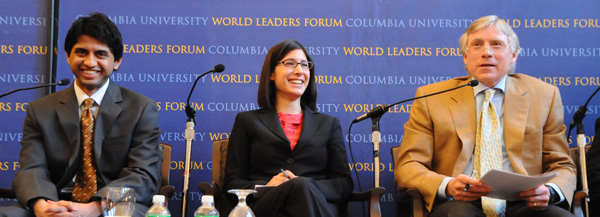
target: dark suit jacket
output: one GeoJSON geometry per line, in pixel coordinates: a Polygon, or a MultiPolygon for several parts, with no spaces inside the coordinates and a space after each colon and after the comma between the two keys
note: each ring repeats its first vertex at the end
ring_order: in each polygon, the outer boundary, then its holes
{"type": "Polygon", "coordinates": [[[287,138],[282,128],[276,111],[263,109],[239,113],[236,117],[229,141],[227,161],[225,172],[224,190],[233,189],[252,189],[256,185],[265,185],[275,175],[281,172],[280,169],[289,170],[296,175],[315,179],[327,200],[333,202],[340,202],[347,201],[353,190],[353,184],[350,174],[346,151],[338,118],[315,112],[306,107],[302,107],[304,111],[302,129],[298,142],[293,152],[290,147],[290,142],[287,138]]]}
{"type": "MultiPolygon", "coordinates": [[[[587,175],[588,181],[590,202],[589,203],[589,208],[590,216],[596,216],[600,215],[600,165],[600,118],[597,118],[595,124],[595,133],[592,145],[591,146],[586,155],[587,175]]],[[[577,158],[573,160],[578,160],[577,158]]]]}
{"type": "MultiPolygon", "coordinates": [[[[409,120],[404,127],[404,135],[400,150],[399,156],[395,161],[395,180],[401,189],[416,188],[423,194],[427,207],[431,211],[440,184],[445,177],[454,177],[463,173],[469,160],[473,154],[475,144],[476,120],[475,100],[472,88],[463,88],[457,90],[417,100],[413,103],[409,120]]],[[[572,200],[576,180],[575,167],[570,157],[566,138],[562,102],[558,88],[543,82],[536,78],[521,74],[514,74],[507,77],[504,107],[504,134],[506,150],[514,172],[526,175],[535,175],[548,172],[559,172],[557,176],[550,181],[558,186],[569,202],[572,200]]],[[[463,85],[470,81],[470,77],[460,77],[418,88],[416,95],[420,96],[463,85]]]]}
{"type": "MultiPolygon", "coordinates": [[[[109,186],[118,187],[130,187],[135,189],[137,203],[149,204],[160,183],[160,167],[161,153],[159,149],[158,138],[160,134],[156,103],[149,98],[117,85],[110,80],[109,86],[99,108],[94,133],[94,157],[97,167],[98,191],[93,197],[102,197],[105,187],[109,186]]],[[[81,157],[80,126],[79,108],[73,85],[71,87],[31,102],[28,106],[23,131],[22,147],[19,158],[20,168],[13,181],[13,188],[21,205],[25,208],[30,200],[40,197],[58,201],[58,192],[73,180],[79,166],[81,157]]]]}

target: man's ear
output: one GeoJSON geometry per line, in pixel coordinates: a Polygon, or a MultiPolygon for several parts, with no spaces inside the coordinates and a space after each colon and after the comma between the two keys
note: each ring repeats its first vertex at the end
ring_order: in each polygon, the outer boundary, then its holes
{"type": "Polygon", "coordinates": [[[122,62],[122,58],[117,61],[115,61],[115,65],[113,71],[117,71],[120,66],[121,62],[122,62]]]}

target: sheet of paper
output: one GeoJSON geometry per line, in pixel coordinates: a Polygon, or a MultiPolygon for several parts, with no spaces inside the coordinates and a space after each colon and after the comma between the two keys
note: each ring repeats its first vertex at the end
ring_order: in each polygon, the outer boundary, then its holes
{"type": "Polygon", "coordinates": [[[528,176],[506,171],[496,170],[491,170],[486,173],[480,180],[487,186],[491,187],[492,191],[487,197],[509,200],[519,200],[518,194],[522,191],[537,187],[545,183],[557,175],[557,173],[547,173],[539,175],[533,176],[528,176]]]}
{"type": "Polygon", "coordinates": [[[273,188],[277,187],[275,186],[258,185],[255,185],[254,191],[255,190],[258,192],[256,193],[255,193],[253,197],[256,198],[258,198],[265,194],[265,193],[273,188]]]}

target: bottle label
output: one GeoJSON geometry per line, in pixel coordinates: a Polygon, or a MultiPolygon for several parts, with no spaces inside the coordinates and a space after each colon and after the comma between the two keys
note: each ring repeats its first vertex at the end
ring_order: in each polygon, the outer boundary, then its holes
{"type": "Polygon", "coordinates": [[[146,217],[171,217],[171,215],[146,215],[146,217]]]}

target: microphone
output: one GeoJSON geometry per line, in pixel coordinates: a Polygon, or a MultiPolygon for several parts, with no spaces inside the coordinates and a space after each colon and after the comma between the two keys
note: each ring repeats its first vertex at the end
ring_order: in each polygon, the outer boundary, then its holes
{"type": "Polygon", "coordinates": [[[581,121],[585,118],[587,111],[587,106],[583,105],[585,106],[580,106],[573,116],[573,119],[570,124],[569,128],[571,129],[577,125],[577,124],[583,122],[581,121]]]}
{"type": "Polygon", "coordinates": [[[456,87],[438,92],[413,98],[394,103],[395,104],[386,105],[382,105],[378,106],[367,113],[364,114],[353,120],[352,123],[356,123],[364,120],[368,118],[375,118],[380,117],[387,112],[389,108],[395,105],[406,102],[418,99],[435,95],[443,93],[457,89],[467,86],[471,86],[473,87],[478,85],[480,83],[476,80],[472,80],[466,84],[456,87]]]}
{"type": "Polygon", "coordinates": [[[215,65],[211,70],[208,71],[212,71],[218,73],[223,72],[225,70],[225,66],[222,64],[217,64],[219,65],[215,65]]]}
{"type": "MultiPolygon", "coordinates": [[[[582,123],[582,121],[585,117],[588,109],[587,106],[591,100],[600,89],[600,87],[598,88],[597,88],[595,92],[591,95],[583,106],[580,106],[573,116],[572,122],[570,123],[569,130],[567,134],[567,136],[570,135],[571,130],[577,125],[582,123]]],[[[582,129],[581,129],[582,131],[584,130],[582,129]]],[[[580,130],[579,128],[578,131],[580,130]]]]}
{"type": "Polygon", "coordinates": [[[195,116],[196,112],[190,105],[189,101],[193,92],[194,89],[199,79],[209,73],[214,73],[212,72],[219,73],[220,73],[224,71],[225,70],[225,66],[222,64],[218,64],[213,67],[213,68],[199,76],[200,77],[197,77],[191,89],[186,102],[187,103],[185,109],[186,114],[188,118],[188,120],[193,120],[195,125],[195,116]]]}
{"type": "Polygon", "coordinates": [[[67,85],[70,83],[70,79],[66,78],[63,79],[55,83],[47,84],[40,85],[32,87],[24,88],[17,89],[4,94],[0,95],[0,98],[11,94],[19,91],[26,90],[34,89],[43,87],[54,86],[59,85],[57,86],[62,86],[67,85]]]}
{"type": "Polygon", "coordinates": [[[196,85],[199,79],[207,74],[212,72],[219,73],[225,70],[225,66],[222,64],[217,64],[213,68],[197,77],[191,89],[187,99],[187,104],[185,108],[186,115],[189,117],[186,123],[185,136],[186,144],[185,155],[184,178],[183,188],[182,205],[182,216],[184,216],[186,212],[187,204],[187,193],[189,182],[189,168],[191,156],[191,147],[194,136],[195,116],[196,112],[190,105],[189,101],[196,85]]]}

